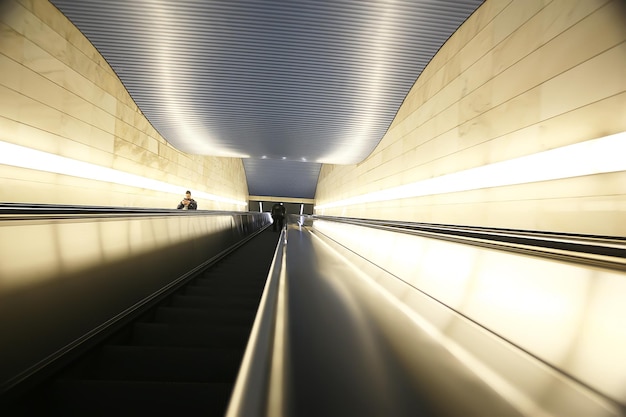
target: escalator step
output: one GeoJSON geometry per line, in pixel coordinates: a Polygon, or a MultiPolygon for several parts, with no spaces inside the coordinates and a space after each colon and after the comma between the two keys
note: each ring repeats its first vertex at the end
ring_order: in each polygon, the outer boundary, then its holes
{"type": "Polygon", "coordinates": [[[231,296],[231,295],[235,296],[239,295],[246,296],[246,295],[255,296],[255,295],[260,297],[264,289],[265,284],[262,286],[248,286],[242,285],[234,286],[206,285],[202,286],[190,285],[185,287],[180,293],[185,295],[200,296],[231,296]]]}
{"type": "Polygon", "coordinates": [[[243,354],[242,349],[205,348],[157,347],[135,346],[120,346],[110,345],[103,348],[95,364],[90,371],[82,375],[82,379],[93,379],[125,381],[129,380],[142,381],[168,381],[191,382],[227,382],[234,383],[243,354]]]}
{"type": "Polygon", "coordinates": [[[60,415],[65,417],[84,416],[113,416],[117,417],[128,416],[149,416],[153,417],[168,416],[223,416],[227,407],[232,387],[231,383],[182,383],[160,382],[108,381],[84,380],[59,380],[54,385],[52,395],[53,401],[45,415],[60,415]],[[63,410],[57,414],[53,410],[63,410]]]}
{"type": "MultiPolygon", "coordinates": [[[[214,270],[209,270],[197,278],[200,279],[226,279],[226,280],[238,278],[244,278],[250,280],[254,280],[259,277],[260,271],[250,268],[250,266],[255,260],[246,259],[245,262],[251,262],[251,264],[246,263],[244,264],[239,263],[222,269],[214,270]]],[[[267,267],[262,269],[269,268],[269,264],[267,267]]]]}
{"type": "Polygon", "coordinates": [[[211,325],[238,324],[251,326],[254,320],[256,310],[247,311],[238,309],[232,309],[218,308],[210,309],[188,308],[164,307],[159,307],[155,312],[155,321],[167,323],[187,323],[211,325]]]}
{"type": "Polygon", "coordinates": [[[197,278],[189,285],[193,285],[202,287],[229,288],[263,288],[266,281],[266,276],[250,278],[252,277],[239,278],[230,275],[226,277],[209,277],[197,278]]]}
{"type": "Polygon", "coordinates": [[[138,346],[169,346],[192,347],[221,347],[228,348],[245,346],[249,337],[250,331],[250,326],[229,326],[225,325],[215,326],[207,326],[202,324],[196,325],[184,323],[183,324],[169,323],[136,323],[134,327],[131,343],[138,346]]]}
{"type": "Polygon", "coordinates": [[[252,310],[256,311],[260,300],[260,295],[252,296],[251,295],[232,297],[224,297],[224,295],[204,296],[180,295],[174,295],[171,300],[170,305],[172,307],[206,308],[210,309],[221,308],[235,308],[239,309],[252,310]]]}

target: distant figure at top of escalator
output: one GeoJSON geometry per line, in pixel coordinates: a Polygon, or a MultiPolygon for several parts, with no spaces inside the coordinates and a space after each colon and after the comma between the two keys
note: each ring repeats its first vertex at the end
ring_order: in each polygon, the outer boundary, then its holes
{"type": "Polygon", "coordinates": [[[196,210],[197,208],[197,202],[192,198],[191,197],[191,193],[188,189],[186,192],[185,198],[178,204],[177,209],[188,210],[196,210]]]}
{"type": "Polygon", "coordinates": [[[282,231],[284,224],[284,219],[286,211],[285,207],[284,207],[283,203],[275,203],[272,207],[271,211],[271,215],[273,219],[273,223],[272,230],[275,231],[282,231]]]}

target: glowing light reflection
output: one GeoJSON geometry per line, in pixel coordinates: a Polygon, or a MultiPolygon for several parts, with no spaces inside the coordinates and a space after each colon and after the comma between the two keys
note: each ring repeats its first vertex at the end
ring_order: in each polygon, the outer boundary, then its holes
{"type": "Polygon", "coordinates": [[[613,135],[505,161],[453,173],[413,183],[316,206],[315,210],[398,199],[473,190],[479,189],[560,179],[589,175],[622,171],[626,170],[626,136],[626,131],[613,135]]]}
{"type": "MultiPolygon", "coordinates": [[[[72,159],[5,142],[0,142],[0,164],[60,174],[135,187],[176,194],[182,194],[181,187],[160,181],[72,159]]],[[[232,204],[239,206],[247,206],[246,202],[236,200],[195,190],[193,197],[232,204]]]]}

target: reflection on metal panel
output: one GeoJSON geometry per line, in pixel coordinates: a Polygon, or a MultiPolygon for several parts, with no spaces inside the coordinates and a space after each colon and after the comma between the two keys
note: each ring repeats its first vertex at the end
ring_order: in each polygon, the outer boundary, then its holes
{"type": "MultiPolygon", "coordinates": [[[[459,244],[421,237],[332,222],[315,221],[314,229],[331,238],[368,261],[382,268],[408,285],[402,292],[394,295],[402,302],[414,308],[414,293],[422,293],[475,322],[496,335],[619,402],[626,403],[626,359],[626,332],[621,321],[626,315],[626,307],[620,295],[626,293],[626,274],[622,272],[459,244]]],[[[449,323],[434,321],[430,323],[442,333],[454,332],[449,323]]],[[[485,351],[477,349],[472,354],[486,361],[485,351]]],[[[534,380],[532,384],[524,388],[530,392],[537,392],[538,388],[534,380]]],[[[518,378],[523,370],[518,369],[510,373],[509,378],[518,378]]]]}
{"type": "MultiPolygon", "coordinates": [[[[609,380],[600,387],[590,387],[593,376],[584,368],[581,374],[588,381],[581,381],[517,345],[486,326],[506,323],[510,319],[507,309],[530,313],[532,321],[539,327],[541,318],[532,312],[535,304],[540,313],[547,314],[545,300],[559,291],[560,281],[551,284],[551,275],[544,276],[540,285],[534,279],[520,296],[526,303],[520,303],[511,291],[502,291],[510,274],[501,275],[496,285],[491,278],[481,284],[481,273],[503,261],[488,253],[496,250],[472,247],[465,255],[459,244],[383,231],[372,232],[365,227],[324,222],[301,216],[292,216],[284,247],[278,253],[255,326],[227,413],[227,417],[313,415],[336,416],[460,416],[595,417],[624,416],[621,397],[608,398],[621,383],[609,380]],[[497,317],[481,316],[473,318],[460,311],[485,302],[484,308],[497,317]],[[396,256],[400,247],[407,249],[402,258],[396,256]],[[414,278],[421,278],[421,288],[415,288],[414,278]],[[531,303],[534,290],[541,302],[531,303]],[[376,260],[378,264],[363,256],[366,251],[376,260]],[[512,301],[512,307],[501,301],[512,301]],[[406,273],[402,280],[397,273],[406,273]],[[454,309],[445,302],[455,303],[454,309]]],[[[575,356],[577,345],[586,344],[586,329],[598,318],[592,317],[576,337],[560,342],[562,359],[575,356]]],[[[526,341],[542,349],[546,345],[531,332],[526,341]]],[[[515,277],[515,288],[524,288],[522,272],[538,272],[534,269],[520,272],[515,277]]],[[[578,288],[564,294],[576,308],[578,288]]],[[[571,334],[583,313],[579,311],[565,332],[571,334]]],[[[607,357],[595,356],[583,361],[599,363],[605,368],[607,357]]],[[[531,262],[538,259],[502,253],[531,262]]],[[[582,307],[594,315],[592,303],[582,307]]],[[[607,335],[593,334],[601,338],[607,343],[607,335]]],[[[617,325],[609,331],[619,332],[617,325]]],[[[564,302],[554,306],[558,311],[564,302]]]]}
{"type": "Polygon", "coordinates": [[[126,258],[141,255],[186,242],[191,242],[208,234],[221,232],[232,228],[231,216],[181,216],[169,218],[120,219],[115,221],[72,220],[42,221],[19,221],[3,222],[0,228],[0,276],[3,292],[16,290],[23,286],[38,285],[55,277],[120,261],[126,258]]]}

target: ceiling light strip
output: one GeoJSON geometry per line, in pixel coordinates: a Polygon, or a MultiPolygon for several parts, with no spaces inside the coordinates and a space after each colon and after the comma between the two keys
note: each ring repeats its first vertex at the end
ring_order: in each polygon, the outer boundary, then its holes
{"type": "Polygon", "coordinates": [[[405,185],[316,206],[316,210],[399,199],[474,190],[479,189],[537,182],[613,172],[626,171],[626,131],[616,134],[525,156],[441,176],[405,185]]]}
{"type": "MultiPolygon", "coordinates": [[[[5,142],[0,141],[0,164],[71,176],[141,188],[176,194],[182,194],[186,189],[176,185],[140,176],[53,154],[5,142]]],[[[194,191],[193,196],[197,198],[243,206],[248,203],[199,191],[194,191]]]]}

